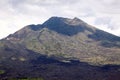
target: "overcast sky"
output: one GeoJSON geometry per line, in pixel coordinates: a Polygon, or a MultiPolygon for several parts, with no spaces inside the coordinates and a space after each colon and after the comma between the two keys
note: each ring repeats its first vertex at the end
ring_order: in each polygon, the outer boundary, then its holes
{"type": "Polygon", "coordinates": [[[116,35],[120,36],[120,0],[0,0],[0,38],[6,37],[8,34],[13,33],[26,25],[33,24],[40,24],[42,23],[52,16],[56,16],[63,17],[72,18],[77,17],[83,20],[89,24],[96,26],[96,27],[101,29],[112,33],[116,35]]]}

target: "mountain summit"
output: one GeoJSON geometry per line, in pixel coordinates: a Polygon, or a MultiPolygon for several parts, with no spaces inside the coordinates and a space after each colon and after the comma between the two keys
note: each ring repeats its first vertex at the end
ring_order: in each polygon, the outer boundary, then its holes
{"type": "Polygon", "coordinates": [[[72,19],[59,17],[52,17],[43,24],[51,24],[51,22],[55,22],[55,23],[59,22],[70,25],[77,25],[81,25],[82,23],[86,23],[84,22],[78,18],[76,17],[72,19]],[[80,23],[81,23],[81,24],[80,24],[80,23]]]}
{"type": "MultiPolygon", "coordinates": [[[[104,31],[98,29],[92,26],[77,18],[72,19],[59,17],[52,17],[42,24],[34,25],[30,25],[26,26],[13,34],[11,34],[4,39],[3,38],[0,42],[0,65],[1,63],[0,69],[6,71],[1,78],[5,78],[7,76],[8,78],[25,77],[40,77],[40,76],[47,80],[54,80],[58,79],[63,80],[72,80],[74,79],[79,80],[81,76],[83,76],[83,80],[89,80],[83,75],[86,75],[91,70],[95,71],[95,73],[91,73],[90,77],[93,77],[98,80],[104,80],[105,77],[102,75],[103,71],[99,72],[99,69],[101,69],[101,67],[94,67],[97,66],[102,66],[110,64],[111,65],[120,65],[120,37],[111,34],[104,31]],[[80,74],[81,70],[82,70],[87,73],[80,74]],[[61,69],[64,72],[60,72],[61,69]],[[68,70],[69,68],[71,72],[68,70]],[[96,76],[93,75],[96,74],[96,76]],[[29,73],[28,75],[26,74],[29,73]],[[100,76],[99,78],[97,77],[100,76]]],[[[118,68],[115,68],[115,73],[114,70],[109,70],[111,71],[115,74],[119,75],[118,74],[116,70],[118,68]]],[[[109,76],[109,71],[104,75],[109,76]]],[[[108,68],[104,70],[106,70],[110,67],[106,67],[108,68]]],[[[109,78],[112,80],[114,79],[109,78]]],[[[92,80],[94,79],[89,79],[92,80]]],[[[108,80],[110,79],[105,79],[108,80]]]]}
{"type": "Polygon", "coordinates": [[[43,26],[46,26],[48,29],[53,30],[59,33],[66,35],[72,36],[80,32],[84,32],[86,30],[93,31],[92,27],[90,28],[89,29],[89,25],[88,25],[84,22],[81,20],[77,18],[72,19],[57,17],[53,17],[51,18],[44,23],[43,22],[43,26]]]}

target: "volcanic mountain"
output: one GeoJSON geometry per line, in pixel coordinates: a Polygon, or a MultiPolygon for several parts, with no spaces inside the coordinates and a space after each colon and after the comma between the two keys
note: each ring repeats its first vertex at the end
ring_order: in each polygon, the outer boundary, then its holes
{"type": "Polygon", "coordinates": [[[92,26],[77,18],[72,19],[59,17],[52,17],[42,24],[34,25],[29,25],[14,33],[1,40],[0,41],[0,78],[4,80],[5,79],[20,79],[25,78],[25,80],[32,80],[33,78],[37,80],[90,80],[120,80],[120,77],[117,75],[120,75],[120,44],[120,37],[116,36],[104,31],[98,29],[93,26],[92,26]],[[117,79],[113,79],[114,76],[117,79]],[[91,75],[86,75],[89,74],[91,75]]]}

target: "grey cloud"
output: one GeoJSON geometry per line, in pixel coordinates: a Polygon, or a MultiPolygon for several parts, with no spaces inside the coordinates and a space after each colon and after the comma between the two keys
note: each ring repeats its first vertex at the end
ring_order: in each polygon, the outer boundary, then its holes
{"type": "Polygon", "coordinates": [[[54,7],[57,7],[57,9],[61,9],[65,10],[62,8],[67,7],[69,7],[69,10],[74,10],[72,11],[80,12],[80,11],[85,9],[88,8],[89,8],[95,12],[105,12],[110,14],[111,13],[120,13],[120,0],[68,0],[70,1],[62,0],[1,0],[0,3],[3,2],[7,2],[9,6],[10,4],[12,7],[13,8],[17,10],[19,10],[19,7],[21,10],[22,5],[25,9],[24,5],[29,5],[35,7],[33,6],[43,7],[47,9],[48,10],[51,9],[50,12],[51,11],[55,11],[54,10],[53,6],[54,7]],[[53,8],[53,9],[52,9],[51,8],[53,8]]]}
{"type": "Polygon", "coordinates": [[[111,18],[109,17],[98,17],[97,19],[96,17],[95,24],[98,25],[109,25],[111,21],[111,18]]]}

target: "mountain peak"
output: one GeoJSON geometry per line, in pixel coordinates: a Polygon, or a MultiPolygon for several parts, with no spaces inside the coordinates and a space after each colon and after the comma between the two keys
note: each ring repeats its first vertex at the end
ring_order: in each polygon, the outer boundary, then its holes
{"type": "Polygon", "coordinates": [[[75,21],[81,21],[79,18],[75,17],[72,19],[75,21]]]}
{"type": "Polygon", "coordinates": [[[59,24],[64,23],[65,20],[69,18],[57,17],[52,17],[50,18],[45,22],[44,21],[43,25],[48,25],[56,23],[61,23],[59,24]]]}
{"type": "Polygon", "coordinates": [[[85,22],[76,17],[72,19],[68,18],[58,17],[53,17],[49,18],[45,23],[42,24],[46,26],[47,25],[54,24],[55,23],[59,24],[57,23],[61,24],[74,25],[72,26],[81,25],[87,24],[85,22]]]}
{"type": "Polygon", "coordinates": [[[49,29],[57,32],[62,34],[71,36],[76,34],[80,32],[84,32],[86,30],[90,31],[90,32],[94,30],[90,27],[88,26],[90,25],[86,25],[88,24],[78,18],[76,18],[76,17],[72,19],[68,18],[58,17],[52,17],[50,18],[46,21],[46,22],[42,24],[43,26],[49,29]]]}
{"type": "Polygon", "coordinates": [[[69,24],[74,25],[80,25],[87,24],[85,22],[80,19],[76,17],[72,19],[69,24]]]}

